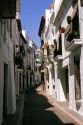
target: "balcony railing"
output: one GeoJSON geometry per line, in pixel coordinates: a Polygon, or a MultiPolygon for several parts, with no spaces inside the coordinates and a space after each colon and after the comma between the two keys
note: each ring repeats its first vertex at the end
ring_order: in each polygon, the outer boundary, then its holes
{"type": "Polygon", "coordinates": [[[73,32],[69,32],[66,37],[65,48],[67,51],[72,51],[78,47],[82,44],[82,39],[81,41],[79,32],[75,31],[71,31],[73,32]]]}
{"type": "Polygon", "coordinates": [[[49,64],[49,62],[47,56],[48,55],[44,55],[42,59],[42,61],[44,65],[45,66],[49,64]]]}
{"type": "Polygon", "coordinates": [[[31,65],[27,66],[27,70],[31,70],[31,66],[29,66],[31,65]]]}
{"type": "Polygon", "coordinates": [[[54,60],[57,61],[62,60],[63,59],[62,52],[62,44],[61,33],[60,35],[58,45],[58,46],[54,51],[54,60]]]}
{"type": "Polygon", "coordinates": [[[54,48],[49,48],[48,52],[48,56],[50,60],[53,60],[54,56],[54,48]]]}
{"type": "Polygon", "coordinates": [[[24,58],[25,54],[26,55],[25,49],[23,45],[21,45],[20,48],[20,52],[24,58]]]}
{"type": "Polygon", "coordinates": [[[14,60],[16,65],[17,65],[17,68],[23,68],[23,60],[22,56],[20,52],[17,52],[17,53],[14,60]]]}
{"type": "Polygon", "coordinates": [[[78,13],[76,13],[73,19],[69,25],[68,26],[68,31],[65,36],[66,39],[65,44],[65,49],[68,51],[72,51],[81,45],[82,42],[80,38],[79,26],[79,22],[78,13]]]}

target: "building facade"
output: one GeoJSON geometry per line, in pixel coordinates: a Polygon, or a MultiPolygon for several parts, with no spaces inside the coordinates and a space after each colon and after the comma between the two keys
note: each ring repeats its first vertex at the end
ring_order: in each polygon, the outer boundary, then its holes
{"type": "Polygon", "coordinates": [[[83,2],[80,0],[69,0],[71,1],[66,0],[62,0],[56,1],[56,0],[51,4],[50,9],[49,9],[45,11],[45,17],[42,19],[41,20],[39,31],[39,35],[41,38],[42,47],[40,48],[43,50],[43,54],[45,58],[44,61],[44,67],[46,70],[44,73],[45,78],[45,82],[47,85],[47,92],[51,94],[57,101],[64,101],[68,103],[68,108],[69,108],[83,115],[82,103],[83,88],[82,86],[83,80],[82,66],[83,58],[82,60],[83,53],[82,55],[83,45],[82,47],[83,41],[83,17],[82,18],[83,12],[83,2]]]}
{"type": "Polygon", "coordinates": [[[35,54],[35,58],[36,62],[34,63],[36,63],[35,74],[35,81],[36,85],[40,84],[42,82],[41,77],[41,72],[42,60],[42,56],[41,49],[39,48],[37,48],[35,54]]]}
{"type": "Polygon", "coordinates": [[[29,50],[29,43],[30,41],[26,36],[25,32],[22,32],[22,30],[21,21],[19,17],[20,9],[20,4],[19,0],[8,0],[7,2],[4,0],[3,0],[1,4],[0,5],[0,125],[7,116],[7,115],[12,114],[14,114],[16,110],[16,100],[20,93],[20,92],[29,87],[31,81],[31,85],[33,86],[34,80],[33,75],[34,77],[35,61],[35,53],[36,45],[33,42],[32,47],[30,51],[29,50]],[[5,9],[4,11],[3,7],[4,5],[5,9]],[[31,67],[31,69],[27,69],[31,67]],[[29,73],[30,77],[28,75],[29,73]],[[28,59],[29,57],[29,61],[28,59]],[[30,74],[29,72],[30,70],[30,74]],[[32,73],[32,77],[31,75],[32,73]],[[34,47],[33,45],[34,44],[34,47]]]}
{"type": "Polygon", "coordinates": [[[14,34],[16,33],[15,27],[16,29],[15,21],[16,23],[16,13],[17,9],[19,10],[18,6],[19,0],[15,1],[11,0],[12,1],[7,1],[7,2],[3,0],[1,4],[0,5],[0,125],[4,119],[5,119],[7,115],[15,113],[16,109],[16,102],[15,87],[14,66],[14,46],[15,38],[14,34]],[[5,11],[3,8],[4,5],[5,11]]]}
{"type": "Polygon", "coordinates": [[[15,112],[16,108],[16,104],[15,91],[15,87],[14,72],[14,58],[13,43],[12,38],[13,40],[12,32],[12,28],[13,20],[11,19],[1,19],[0,22],[0,37],[1,35],[0,40],[0,101],[1,99],[0,104],[0,125],[2,121],[8,114],[11,114],[15,112]]]}

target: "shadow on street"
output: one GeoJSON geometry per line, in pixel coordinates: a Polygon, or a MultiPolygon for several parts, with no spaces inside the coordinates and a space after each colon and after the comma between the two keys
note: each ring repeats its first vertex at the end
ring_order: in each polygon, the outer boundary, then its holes
{"type": "Polygon", "coordinates": [[[54,114],[53,110],[53,106],[48,102],[47,98],[46,98],[42,95],[38,93],[35,89],[30,89],[26,91],[25,94],[24,104],[23,117],[22,125],[74,125],[71,123],[62,123],[62,121],[55,115],[57,114],[54,114]]]}

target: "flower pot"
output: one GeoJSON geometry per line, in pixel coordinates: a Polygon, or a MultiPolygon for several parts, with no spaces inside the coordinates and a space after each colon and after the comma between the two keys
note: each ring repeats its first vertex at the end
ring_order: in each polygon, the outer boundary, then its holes
{"type": "Polygon", "coordinates": [[[61,27],[61,33],[64,33],[65,32],[65,28],[63,27],[61,27]]]}

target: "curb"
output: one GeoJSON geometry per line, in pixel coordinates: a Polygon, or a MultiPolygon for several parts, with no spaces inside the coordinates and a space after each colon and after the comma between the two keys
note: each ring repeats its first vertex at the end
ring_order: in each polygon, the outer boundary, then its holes
{"type": "Polygon", "coordinates": [[[75,125],[83,125],[83,122],[80,120],[75,116],[70,113],[64,109],[59,105],[56,103],[52,96],[44,94],[43,92],[42,95],[43,95],[49,100],[50,104],[51,104],[56,107],[64,113],[70,117],[73,121],[75,125]]]}

